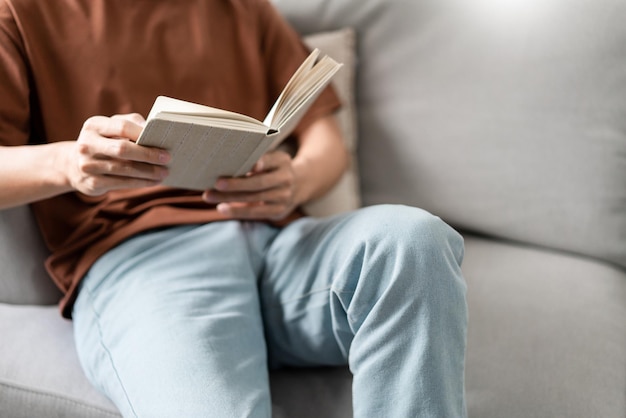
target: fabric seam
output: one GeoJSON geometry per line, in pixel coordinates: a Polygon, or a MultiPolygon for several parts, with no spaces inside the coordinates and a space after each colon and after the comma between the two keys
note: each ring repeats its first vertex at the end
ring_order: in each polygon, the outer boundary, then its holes
{"type": "Polygon", "coordinates": [[[90,302],[90,308],[94,315],[98,330],[99,338],[100,345],[105,352],[108,359],[119,384],[125,397],[126,401],[135,417],[137,417],[137,414],[129,398],[128,394],[124,385],[120,377],[111,353],[107,346],[105,344],[100,320],[100,316],[93,303],[93,299],[92,294],[87,285],[81,290],[86,293],[89,298],[90,302]]]}

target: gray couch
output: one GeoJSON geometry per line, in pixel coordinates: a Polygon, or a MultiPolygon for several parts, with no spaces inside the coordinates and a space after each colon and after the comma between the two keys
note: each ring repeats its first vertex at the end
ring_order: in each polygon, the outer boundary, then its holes
{"type": "MultiPolygon", "coordinates": [[[[419,206],[436,213],[463,233],[466,239],[464,270],[467,279],[470,316],[466,377],[469,416],[477,418],[580,417],[626,418],[626,24],[626,2],[619,0],[274,0],[278,7],[303,34],[353,26],[357,35],[356,111],[359,135],[356,149],[363,205],[390,202],[419,206]]],[[[0,211],[0,418],[118,417],[111,403],[96,392],[83,377],[73,347],[71,323],[60,318],[56,305],[59,295],[47,280],[41,265],[45,252],[27,207],[0,211]]],[[[271,375],[276,417],[351,417],[350,375],[346,369],[318,370],[285,370],[271,375]]]]}

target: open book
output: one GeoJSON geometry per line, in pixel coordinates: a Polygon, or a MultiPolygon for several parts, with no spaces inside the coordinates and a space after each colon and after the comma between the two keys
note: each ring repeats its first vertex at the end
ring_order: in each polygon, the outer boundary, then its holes
{"type": "Polygon", "coordinates": [[[156,99],[147,119],[147,123],[137,142],[142,145],[163,148],[171,152],[172,158],[168,166],[170,173],[163,183],[168,186],[200,190],[211,189],[219,176],[242,176],[249,172],[260,157],[283,141],[292,131],[311,105],[342,65],[326,55],[318,61],[319,50],[315,49],[292,76],[263,122],[245,115],[162,96],[156,99]]]}

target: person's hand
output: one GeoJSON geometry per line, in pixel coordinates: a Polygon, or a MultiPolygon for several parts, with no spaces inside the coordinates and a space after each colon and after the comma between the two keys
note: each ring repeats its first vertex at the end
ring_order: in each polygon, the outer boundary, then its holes
{"type": "Polygon", "coordinates": [[[220,178],[216,183],[215,188],[204,192],[203,199],[210,203],[217,203],[217,210],[227,216],[238,219],[260,219],[281,220],[291,213],[296,206],[300,203],[297,198],[297,180],[292,164],[292,159],[287,153],[280,151],[273,151],[262,156],[248,176],[235,178],[220,178]]]}
{"type": "Polygon", "coordinates": [[[88,119],[84,124],[77,140],[73,142],[66,160],[66,172],[67,180],[73,189],[87,195],[94,196],[103,194],[111,190],[154,186],[160,183],[167,175],[168,171],[165,165],[171,157],[165,150],[140,146],[135,143],[139,136],[145,124],[145,120],[140,114],[127,114],[110,117],[95,116],[88,119]]]}

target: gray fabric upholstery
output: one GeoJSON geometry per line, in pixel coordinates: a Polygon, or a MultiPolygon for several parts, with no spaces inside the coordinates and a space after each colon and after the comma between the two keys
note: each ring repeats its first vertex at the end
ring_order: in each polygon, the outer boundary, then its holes
{"type": "Polygon", "coordinates": [[[0,210],[0,302],[28,304],[53,304],[58,302],[61,294],[53,284],[44,268],[43,263],[48,253],[42,241],[41,236],[36,226],[31,212],[28,207],[24,206],[6,210],[0,210]]]}
{"type": "Polygon", "coordinates": [[[572,4],[571,0],[486,1],[442,0],[273,0],[303,33],[350,25],[358,32],[359,70],[357,92],[359,123],[359,158],[362,192],[364,203],[396,202],[414,205],[430,210],[458,228],[599,257],[626,266],[626,135],[624,119],[626,112],[626,24],[626,2],[613,0],[578,1],[572,4]]]}
{"type": "Polygon", "coordinates": [[[586,418],[591,417],[624,418],[626,411],[626,271],[593,261],[541,249],[473,238],[466,240],[466,254],[463,269],[468,285],[469,321],[466,384],[470,417],[542,418],[549,417],[586,418]]]}
{"type": "Polygon", "coordinates": [[[86,379],[79,364],[74,347],[71,322],[62,319],[56,306],[20,306],[0,304],[0,333],[2,340],[0,348],[0,416],[8,418],[50,418],[55,417],[108,418],[119,416],[110,402],[99,394],[86,379]]]}

